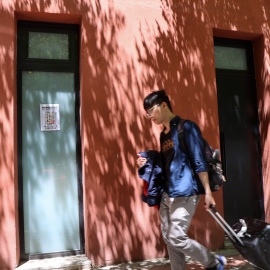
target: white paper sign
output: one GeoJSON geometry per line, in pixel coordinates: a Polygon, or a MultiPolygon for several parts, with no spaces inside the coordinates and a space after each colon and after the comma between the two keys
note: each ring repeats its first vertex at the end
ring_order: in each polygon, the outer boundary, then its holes
{"type": "Polygon", "coordinates": [[[40,117],[41,131],[51,131],[60,130],[60,121],[59,104],[40,104],[40,117]]]}

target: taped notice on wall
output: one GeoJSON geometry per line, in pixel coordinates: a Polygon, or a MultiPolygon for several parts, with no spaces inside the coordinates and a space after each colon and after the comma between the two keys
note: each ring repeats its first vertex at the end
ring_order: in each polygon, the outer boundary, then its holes
{"type": "Polygon", "coordinates": [[[53,131],[60,130],[60,121],[59,104],[40,104],[40,117],[41,131],[53,131]]]}

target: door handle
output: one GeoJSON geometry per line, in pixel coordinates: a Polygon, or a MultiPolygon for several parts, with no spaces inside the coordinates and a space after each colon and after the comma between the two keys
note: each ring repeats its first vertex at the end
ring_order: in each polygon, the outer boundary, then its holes
{"type": "Polygon", "coordinates": [[[226,149],[225,136],[224,132],[220,132],[220,140],[221,156],[222,166],[223,172],[223,176],[224,174],[226,181],[227,179],[227,166],[226,153],[226,149]]]}

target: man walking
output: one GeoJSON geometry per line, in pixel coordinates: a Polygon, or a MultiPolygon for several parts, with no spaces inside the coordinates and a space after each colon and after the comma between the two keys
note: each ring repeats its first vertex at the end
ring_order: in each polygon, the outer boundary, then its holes
{"type": "MultiPolygon", "coordinates": [[[[144,100],[144,108],[148,116],[156,125],[163,125],[164,128],[160,135],[161,152],[162,160],[162,169],[165,180],[165,191],[162,195],[159,211],[161,219],[161,229],[164,240],[166,242],[172,270],[185,269],[185,254],[202,263],[206,269],[212,269],[223,270],[226,263],[225,257],[215,255],[195,240],[189,238],[187,234],[190,223],[200,199],[200,195],[203,187],[205,195],[205,208],[209,209],[210,204],[215,205],[215,201],[210,190],[207,167],[205,159],[203,142],[201,132],[198,126],[193,121],[188,121],[184,123],[184,137],[187,153],[181,150],[180,143],[178,137],[178,125],[181,117],[174,115],[170,101],[164,90],[151,92],[144,100]]],[[[137,162],[140,167],[145,165],[146,159],[139,156],[137,162]]]]}

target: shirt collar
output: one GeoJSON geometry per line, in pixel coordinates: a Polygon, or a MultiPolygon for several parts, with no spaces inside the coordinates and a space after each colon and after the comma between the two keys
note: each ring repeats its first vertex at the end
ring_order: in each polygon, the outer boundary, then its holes
{"type": "Polygon", "coordinates": [[[179,116],[175,116],[170,122],[170,127],[174,126],[178,124],[181,118],[179,116]]]}
{"type": "MultiPolygon", "coordinates": [[[[172,130],[172,127],[177,126],[179,122],[181,119],[179,116],[175,116],[170,122],[170,127],[172,130]]],[[[164,133],[166,129],[166,128],[165,126],[162,133],[164,133]]]]}

